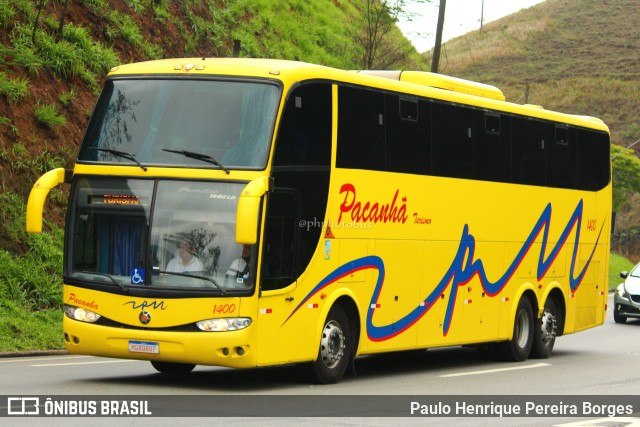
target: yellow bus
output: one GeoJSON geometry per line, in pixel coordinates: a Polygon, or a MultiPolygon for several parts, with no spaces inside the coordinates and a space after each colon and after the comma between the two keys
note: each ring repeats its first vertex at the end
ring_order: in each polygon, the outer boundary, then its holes
{"type": "Polygon", "coordinates": [[[27,230],[41,232],[43,207],[49,189],[63,182],[71,185],[66,222],[63,288],[65,345],[70,353],[147,360],[161,373],[186,374],[198,364],[242,368],[294,363],[306,364],[318,383],[339,382],[356,356],[384,352],[464,345],[490,350],[507,361],[549,357],[557,337],[600,325],[605,319],[611,214],[610,143],[608,128],[599,119],[551,112],[537,106],[510,104],[496,87],[424,72],[356,72],[291,61],[244,59],[192,59],[161,60],[118,66],[110,71],[91,118],[73,170],[55,169],[38,179],[28,201],[27,230]]]}

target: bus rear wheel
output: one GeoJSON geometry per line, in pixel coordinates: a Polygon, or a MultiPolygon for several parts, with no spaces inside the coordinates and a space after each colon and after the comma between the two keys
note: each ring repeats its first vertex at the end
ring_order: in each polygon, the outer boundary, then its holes
{"type": "Polygon", "coordinates": [[[557,333],[557,324],[558,314],[555,303],[552,298],[548,298],[545,304],[543,313],[541,317],[535,321],[533,345],[531,353],[531,356],[537,358],[548,358],[551,354],[554,346],[557,333]]]}
{"type": "Polygon", "coordinates": [[[534,330],[534,323],[533,310],[530,302],[528,298],[522,297],[519,302],[516,312],[514,323],[514,327],[512,339],[508,341],[498,343],[497,348],[498,354],[503,360],[514,361],[524,361],[530,354],[533,342],[534,330]]]}
{"type": "Polygon", "coordinates": [[[353,338],[349,320],[343,308],[339,306],[332,307],[327,316],[321,335],[317,358],[312,367],[312,374],[317,382],[323,384],[329,384],[336,383],[344,376],[352,356],[352,346],[353,338]]]}
{"type": "Polygon", "coordinates": [[[188,364],[168,362],[151,361],[152,366],[161,373],[169,375],[179,376],[188,374],[195,368],[195,364],[188,364]]]}

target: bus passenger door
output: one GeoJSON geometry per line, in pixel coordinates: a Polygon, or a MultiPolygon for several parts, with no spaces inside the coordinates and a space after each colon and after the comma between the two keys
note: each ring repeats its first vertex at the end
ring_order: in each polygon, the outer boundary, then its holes
{"type": "Polygon", "coordinates": [[[258,319],[258,365],[265,365],[289,361],[292,348],[291,339],[296,322],[286,322],[294,304],[293,294],[296,288],[296,262],[300,208],[299,196],[296,191],[276,189],[268,198],[264,236],[262,243],[262,257],[258,319]]]}

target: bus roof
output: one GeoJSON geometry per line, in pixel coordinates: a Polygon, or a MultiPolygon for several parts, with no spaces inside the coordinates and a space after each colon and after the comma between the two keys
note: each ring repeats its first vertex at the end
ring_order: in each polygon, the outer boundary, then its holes
{"type": "Polygon", "coordinates": [[[502,91],[494,86],[439,74],[417,71],[378,71],[370,70],[353,72],[297,61],[270,59],[240,58],[177,58],[148,61],[117,66],[111,69],[108,76],[129,75],[192,75],[241,76],[274,79],[290,85],[305,80],[329,80],[390,90],[418,96],[422,96],[532,117],[592,128],[608,132],[609,130],[602,120],[592,117],[555,112],[536,105],[522,105],[506,101],[502,91]]]}
{"type": "Polygon", "coordinates": [[[494,86],[430,72],[410,71],[381,71],[365,70],[360,73],[393,79],[400,81],[414,83],[426,86],[479,96],[504,101],[506,101],[502,91],[494,86]]]}

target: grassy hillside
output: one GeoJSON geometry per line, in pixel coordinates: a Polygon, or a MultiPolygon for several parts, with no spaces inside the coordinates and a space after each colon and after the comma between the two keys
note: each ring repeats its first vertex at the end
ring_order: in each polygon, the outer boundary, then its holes
{"type": "Polygon", "coordinates": [[[626,146],[640,138],[640,56],[636,53],[640,42],[640,2],[632,0],[547,0],[542,3],[484,26],[483,31],[475,31],[446,43],[440,69],[444,73],[496,85],[504,91],[508,100],[520,103],[526,102],[565,112],[595,116],[603,119],[610,126],[614,143],[626,146]]]}

